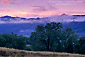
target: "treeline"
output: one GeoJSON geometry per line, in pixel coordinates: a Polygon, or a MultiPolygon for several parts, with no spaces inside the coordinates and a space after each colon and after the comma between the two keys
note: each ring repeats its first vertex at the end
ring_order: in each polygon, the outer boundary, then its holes
{"type": "Polygon", "coordinates": [[[17,34],[12,33],[10,34],[4,34],[0,35],[0,47],[4,47],[17,49],[21,49],[22,50],[26,48],[26,46],[28,38],[21,35],[22,36],[17,36],[17,34]]]}
{"type": "Polygon", "coordinates": [[[78,38],[80,37],[76,34],[74,33],[76,32],[72,31],[72,29],[68,27],[64,28],[63,29],[63,25],[60,23],[50,22],[52,23],[48,23],[45,25],[41,25],[37,26],[36,30],[34,31],[36,32],[32,32],[30,38],[30,39],[32,50],[37,51],[46,51],[61,52],[76,53],[78,53],[85,54],[85,37],[82,37],[78,38]]]}
{"type": "Polygon", "coordinates": [[[76,53],[85,54],[85,37],[81,37],[79,39],[79,36],[70,28],[69,27],[63,28],[63,24],[62,23],[58,23],[53,22],[49,23],[45,24],[47,25],[38,25],[35,30],[35,32],[32,32],[30,37],[29,38],[22,36],[18,36],[18,35],[13,33],[9,34],[1,34],[0,37],[0,47],[5,47],[9,48],[22,49],[36,51],[48,51],[57,52],[61,52],[76,53]]]}

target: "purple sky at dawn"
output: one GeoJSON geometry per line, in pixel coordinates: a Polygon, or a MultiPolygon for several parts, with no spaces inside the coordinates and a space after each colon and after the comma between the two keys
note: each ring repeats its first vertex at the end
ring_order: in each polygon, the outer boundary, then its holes
{"type": "Polygon", "coordinates": [[[58,14],[59,15],[65,13],[71,15],[79,15],[77,14],[81,15],[85,15],[85,0],[0,0],[0,16],[8,15],[12,16],[25,17],[45,17],[53,15],[57,15],[58,14]]]}

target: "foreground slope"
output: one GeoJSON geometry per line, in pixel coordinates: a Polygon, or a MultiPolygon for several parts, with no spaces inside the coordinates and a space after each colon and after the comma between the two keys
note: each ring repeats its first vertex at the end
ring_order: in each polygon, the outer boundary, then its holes
{"type": "Polygon", "coordinates": [[[0,48],[0,57],[6,57],[4,56],[9,57],[85,57],[85,55],[74,54],[66,53],[62,53],[50,52],[45,52],[35,51],[37,52],[31,51],[27,51],[14,49],[4,48],[0,48]]]}

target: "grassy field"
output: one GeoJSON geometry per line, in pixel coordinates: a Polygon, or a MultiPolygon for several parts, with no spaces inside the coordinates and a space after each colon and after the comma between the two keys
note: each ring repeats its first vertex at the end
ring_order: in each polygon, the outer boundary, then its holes
{"type": "Polygon", "coordinates": [[[22,50],[12,49],[8,48],[0,47],[0,57],[85,57],[85,55],[74,54],[66,53],[61,53],[51,52],[47,52],[35,51],[37,52],[33,51],[26,51],[22,50]]]}

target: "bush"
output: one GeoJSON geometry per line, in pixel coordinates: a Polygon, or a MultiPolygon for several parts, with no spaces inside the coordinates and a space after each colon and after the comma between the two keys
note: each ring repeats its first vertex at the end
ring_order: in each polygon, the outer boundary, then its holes
{"type": "Polygon", "coordinates": [[[27,37],[19,36],[15,35],[17,34],[12,33],[10,34],[4,34],[0,35],[0,47],[15,48],[16,49],[25,49],[28,38],[27,37]]]}

